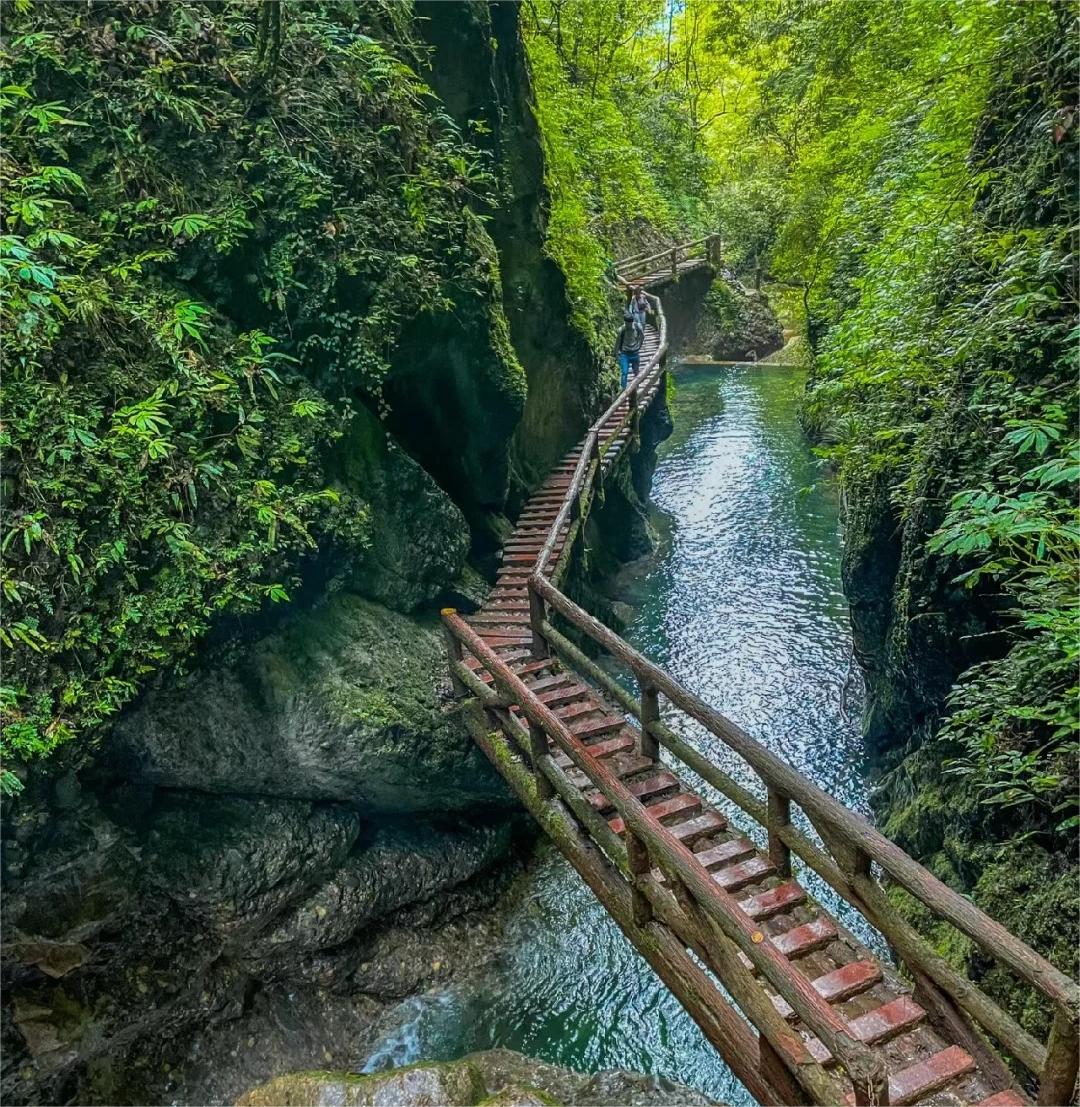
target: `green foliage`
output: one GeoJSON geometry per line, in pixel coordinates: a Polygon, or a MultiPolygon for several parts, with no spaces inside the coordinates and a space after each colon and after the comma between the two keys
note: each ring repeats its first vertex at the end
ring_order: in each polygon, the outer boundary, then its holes
{"type": "Polygon", "coordinates": [[[1080,631],[1075,572],[1078,551],[1075,288],[1076,117],[1068,105],[1075,39],[1063,9],[1049,4],[1008,5],[924,4],[915,0],[894,10],[823,4],[779,34],[786,62],[765,82],[767,126],[778,136],[801,135],[787,165],[792,196],[776,235],[772,258],[778,274],[803,287],[818,352],[806,414],[843,481],[856,491],[885,476],[904,524],[922,529],[923,555],[968,595],[958,600],[944,587],[936,603],[963,603],[981,619],[997,644],[960,674],[941,735],[949,770],[974,786],[987,804],[1011,808],[1022,829],[1061,834],[1077,825],[1077,643],[1080,631]],[[849,52],[854,19],[866,17],[872,30],[849,52]]]}
{"type": "Polygon", "coordinates": [[[361,493],[328,487],[323,460],[361,402],[379,410],[389,354],[402,327],[422,312],[450,310],[459,294],[490,297],[498,279],[469,204],[486,196],[490,177],[481,156],[464,143],[414,71],[399,6],[377,2],[292,4],[260,32],[252,5],[206,3],[57,5],[42,2],[6,8],[1,107],[5,137],[3,230],[0,245],[5,366],[3,596],[3,756],[35,757],[99,726],[160,669],[178,664],[222,617],[289,601],[305,557],[362,549],[370,526],[361,493]]]}
{"type": "MultiPolygon", "coordinates": [[[[552,198],[547,247],[566,276],[573,320],[601,354],[607,355],[611,344],[610,258],[636,252],[660,233],[675,242],[714,229],[708,197],[714,164],[703,146],[701,117],[712,74],[698,72],[678,32],[684,21],[702,22],[697,7],[676,15],[663,0],[585,2],[581,0],[525,0],[522,21],[533,76],[537,113],[545,148],[547,182],[552,198]]],[[[695,42],[692,59],[704,66],[706,55],[695,42]]]]}

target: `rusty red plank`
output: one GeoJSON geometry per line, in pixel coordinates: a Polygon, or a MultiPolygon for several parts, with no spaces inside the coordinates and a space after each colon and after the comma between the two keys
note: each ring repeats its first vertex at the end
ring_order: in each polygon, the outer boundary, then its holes
{"type": "Polygon", "coordinates": [[[776,871],[775,865],[770,861],[762,857],[752,857],[747,860],[713,872],[712,877],[715,882],[727,891],[736,891],[749,884],[755,882],[776,871]]]}
{"type": "Polygon", "coordinates": [[[875,962],[863,960],[850,963],[819,977],[812,982],[814,987],[825,1000],[831,1003],[840,1002],[867,989],[880,981],[883,975],[880,968],[875,962]]]}
{"type": "Polygon", "coordinates": [[[757,851],[753,842],[746,838],[739,838],[704,850],[696,854],[698,861],[707,869],[711,870],[751,856],[757,851]]]}
{"type": "Polygon", "coordinates": [[[767,918],[805,902],[807,896],[805,891],[797,882],[789,881],[776,887],[749,897],[739,902],[739,906],[751,917],[757,919],[767,918]]]}
{"type": "Polygon", "coordinates": [[[837,937],[837,928],[832,919],[824,914],[815,919],[771,938],[775,946],[789,958],[794,959],[809,953],[826,945],[837,937]]]}
{"type": "MultiPolygon", "coordinates": [[[[976,1067],[970,1055],[960,1047],[953,1045],[934,1054],[930,1057],[889,1076],[889,1102],[895,1107],[903,1107],[943,1087],[958,1077],[970,1072],[976,1067]]],[[[853,1105],[855,1101],[853,1092],[847,1098],[847,1102],[853,1105]]]]}
{"type": "Polygon", "coordinates": [[[647,812],[651,817],[659,821],[677,814],[686,813],[699,810],[701,806],[701,801],[699,797],[691,793],[682,793],[648,807],[647,812]]]}
{"type": "Polygon", "coordinates": [[[1013,1089],[1006,1089],[978,1102],[977,1107],[1027,1107],[1030,1101],[1013,1089]]]}
{"type": "Polygon", "coordinates": [[[849,1029],[853,1036],[868,1044],[886,1041],[910,1029],[921,1021],[925,1016],[925,1012],[910,996],[903,996],[851,1020],[849,1024],[849,1029]]]}
{"type": "MultiPolygon", "coordinates": [[[[630,792],[640,799],[666,791],[678,786],[678,782],[672,774],[666,772],[627,785],[630,792]]],[[[596,810],[601,811],[610,809],[612,805],[606,796],[599,792],[595,792],[588,797],[590,803],[596,810]]]]}

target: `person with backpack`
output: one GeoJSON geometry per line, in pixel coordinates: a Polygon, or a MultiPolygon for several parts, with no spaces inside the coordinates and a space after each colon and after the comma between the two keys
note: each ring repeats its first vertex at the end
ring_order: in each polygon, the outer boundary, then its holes
{"type": "Polygon", "coordinates": [[[615,354],[619,361],[621,377],[620,391],[626,387],[629,375],[637,375],[640,363],[640,356],[644,341],[644,329],[628,307],[624,313],[624,323],[618,334],[615,349],[615,354]]]}
{"type": "Polygon", "coordinates": [[[641,284],[631,287],[631,295],[628,307],[643,330],[645,326],[647,313],[650,309],[650,304],[641,284]]]}

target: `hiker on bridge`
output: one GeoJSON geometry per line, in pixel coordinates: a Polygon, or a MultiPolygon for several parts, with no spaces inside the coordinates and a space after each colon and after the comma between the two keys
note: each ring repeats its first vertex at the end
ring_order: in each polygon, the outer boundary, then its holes
{"type": "Polygon", "coordinates": [[[643,331],[646,323],[646,316],[650,309],[650,303],[641,284],[632,287],[628,307],[643,331]]]}
{"type": "Polygon", "coordinates": [[[628,307],[624,313],[624,323],[619,332],[615,348],[615,354],[619,360],[621,375],[620,391],[627,386],[628,376],[637,374],[640,363],[640,355],[644,342],[644,328],[628,307]]]}

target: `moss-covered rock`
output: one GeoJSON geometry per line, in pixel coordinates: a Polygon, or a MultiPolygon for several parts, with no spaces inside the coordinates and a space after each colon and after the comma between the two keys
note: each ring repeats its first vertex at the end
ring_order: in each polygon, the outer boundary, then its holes
{"type": "Polygon", "coordinates": [[[760,358],[781,348],[784,340],[782,327],[763,293],[747,288],[735,281],[717,277],[708,292],[698,328],[698,343],[701,350],[708,353],[716,360],[732,360],[737,361],[760,358]]]}
{"type": "Polygon", "coordinates": [[[317,1072],[292,1074],[278,1078],[241,1096],[236,1102],[236,1107],[338,1107],[468,1107],[479,1102],[486,1092],[480,1073],[467,1062],[443,1064],[425,1062],[384,1073],[362,1076],[345,1073],[317,1072]]]}
{"type": "Polygon", "coordinates": [[[370,506],[369,537],[365,550],[354,558],[346,578],[350,587],[365,596],[400,611],[410,611],[433,598],[461,572],[469,546],[469,527],[459,508],[426,470],[403,449],[380,421],[363,407],[356,412],[346,435],[335,445],[331,469],[336,483],[347,489],[361,490],[370,506]]]}
{"type": "Polygon", "coordinates": [[[437,1104],[494,1107],[545,1107],[562,1103],[591,1107],[630,1105],[637,1107],[664,1107],[678,1105],[701,1107],[713,1102],[691,1088],[663,1078],[622,1071],[583,1074],[502,1049],[470,1054],[454,1062],[422,1062],[381,1073],[366,1075],[326,1072],[295,1073],[277,1078],[244,1094],[236,1102],[236,1107],[321,1107],[328,1104],[364,1107],[426,1107],[437,1104]]]}
{"type": "Polygon", "coordinates": [[[162,786],[199,788],[205,791],[348,800],[370,812],[457,811],[482,803],[508,804],[508,793],[456,719],[448,695],[445,644],[436,615],[404,616],[350,593],[340,591],[312,611],[296,615],[233,664],[196,675],[186,686],[153,693],[115,727],[114,752],[127,776],[162,786]]]}

